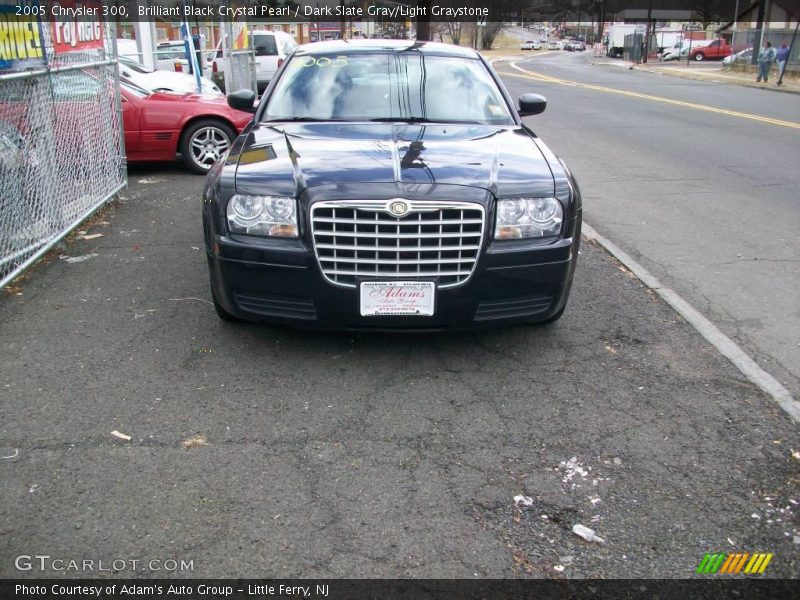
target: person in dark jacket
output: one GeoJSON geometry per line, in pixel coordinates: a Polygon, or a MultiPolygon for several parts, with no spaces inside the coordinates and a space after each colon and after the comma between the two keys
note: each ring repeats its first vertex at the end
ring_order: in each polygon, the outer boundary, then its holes
{"type": "Polygon", "coordinates": [[[757,82],[761,82],[762,78],[765,83],[768,82],[768,77],[772,62],[774,62],[776,54],[771,42],[767,41],[759,54],[757,59],[758,67],[758,71],[757,82]]]}

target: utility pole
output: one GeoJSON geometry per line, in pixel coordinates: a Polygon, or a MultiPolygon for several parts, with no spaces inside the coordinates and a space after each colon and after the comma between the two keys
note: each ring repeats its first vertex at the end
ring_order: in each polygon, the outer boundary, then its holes
{"type": "MultiPolygon", "coordinates": [[[[800,26],[800,19],[795,28],[793,36],[789,46],[789,52],[788,56],[790,59],[793,50],[800,26]]],[[[783,81],[783,76],[785,72],[786,66],[788,66],[788,57],[787,59],[787,63],[784,67],[784,71],[779,73],[777,84],[781,85],[783,81]]]]}
{"type": "Polygon", "coordinates": [[[647,25],[644,42],[644,47],[642,51],[642,55],[641,59],[642,63],[647,63],[647,61],[650,45],[650,40],[652,33],[652,10],[653,0],[649,0],[648,5],[647,21],[647,25]]]}
{"type": "Polygon", "coordinates": [[[419,0],[417,3],[418,8],[424,12],[417,17],[416,34],[416,39],[419,41],[431,41],[431,35],[430,6],[430,0],[419,0]]]}
{"type": "Polygon", "coordinates": [[[751,60],[751,64],[757,64],[757,57],[763,45],[764,30],[765,24],[765,18],[768,0],[759,0],[757,15],[757,22],[756,26],[760,33],[759,40],[757,46],[754,42],[754,46],[751,60]]]}
{"type": "Polygon", "coordinates": [[[486,24],[485,20],[482,21],[477,21],[476,24],[477,33],[476,31],[477,47],[476,49],[479,53],[482,49],[483,29],[486,24]]]}

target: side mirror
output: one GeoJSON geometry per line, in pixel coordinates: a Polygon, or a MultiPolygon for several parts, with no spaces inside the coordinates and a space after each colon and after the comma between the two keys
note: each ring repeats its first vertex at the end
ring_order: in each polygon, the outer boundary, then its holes
{"type": "Polygon", "coordinates": [[[256,93],[249,89],[242,89],[231,93],[227,97],[228,104],[231,108],[245,112],[254,113],[256,112],[256,108],[254,104],[256,99],[256,93]]]}
{"type": "Polygon", "coordinates": [[[519,97],[519,113],[521,117],[541,114],[545,110],[547,103],[546,99],[539,94],[527,93],[519,97]]]}

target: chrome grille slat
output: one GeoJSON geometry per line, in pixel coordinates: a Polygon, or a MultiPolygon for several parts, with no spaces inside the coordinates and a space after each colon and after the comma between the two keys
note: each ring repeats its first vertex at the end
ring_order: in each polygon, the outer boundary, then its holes
{"type": "MultiPolygon", "coordinates": [[[[350,276],[373,277],[376,273],[371,270],[367,271],[341,270],[328,270],[325,274],[346,275],[350,276]]],[[[450,271],[442,271],[438,272],[432,271],[429,276],[435,275],[448,276],[467,276],[471,274],[472,270],[454,270],[450,271]]],[[[380,272],[378,276],[390,278],[394,275],[394,271],[387,272],[380,272]]],[[[415,278],[409,276],[407,278],[412,280],[415,278]]]]}
{"type": "Polygon", "coordinates": [[[428,264],[432,265],[443,264],[455,264],[460,263],[473,262],[475,258],[455,258],[451,259],[447,258],[438,259],[386,259],[346,258],[340,257],[336,258],[330,257],[331,258],[319,257],[320,262],[328,262],[354,264],[361,264],[402,265],[423,265],[428,264]]]}
{"type": "MultiPolygon", "coordinates": [[[[483,234],[480,232],[464,232],[463,236],[457,232],[453,233],[445,233],[440,236],[438,232],[429,234],[425,233],[419,235],[415,233],[407,234],[402,234],[398,237],[410,239],[416,239],[420,238],[425,239],[440,238],[479,237],[483,234]]],[[[359,232],[357,233],[350,233],[347,237],[366,238],[374,238],[377,234],[359,232]]],[[[377,235],[378,239],[390,239],[394,240],[398,235],[393,233],[391,234],[379,233],[377,235]]],[[[316,230],[314,235],[321,236],[332,236],[334,232],[331,230],[316,230]]]]}
{"type": "Polygon", "coordinates": [[[346,287],[356,287],[358,278],[398,280],[436,279],[440,288],[462,285],[473,273],[481,250],[484,232],[485,212],[481,204],[466,202],[445,202],[405,201],[411,209],[403,217],[396,217],[388,212],[389,201],[341,201],[318,202],[311,206],[310,220],[315,254],[324,277],[333,284],[346,287]]]}
{"type": "MultiPolygon", "coordinates": [[[[422,213],[420,213],[422,212],[418,213],[418,235],[422,233],[421,228],[422,230],[422,213]]],[[[421,264],[417,264],[417,271],[418,277],[421,272],[421,264]]],[[[423,246],[418,246],[420,253],[422,250],[423,246]]],[[[463,217],[463,212],[462,215],[463,217]]]]}
{"type": "MultiPolygon", "coordinates": [[[[348,224],[374,224],[375,220],[363,219],[348,219],[320,218],[319,217],[315,218],[316,223],[348,224]]],[[[446,220],[444,221],[423,221],[423,224],[428,225],[447,225],[458,224],[458,220],[446,220]]],[[[462,224],[482,224],[482,220],[478,219],[468,219],[462,224]]],[[[405,225],[412,226],[412,223],[401,223],[397,225],[405,225]]],[[[380,224],[389,224],[389,221],[380,221],[380,224]]],[[[396,221],[403,220],[392,218],[392,225],[396,221]]]]}
{"type": "MultiPolygon", "coordinates": [[[[401,247],[401,252],[428,251],[445,250],[449,251],[466,250],[476,250],[481,247],[478,245],[464,245],[444,246],[440,245],[434,246],[405,246],[401,247]]],[[[332,249],[362,251],[373,252],[377,250],[382,251],[396,250],[396,247],[383,246],[347,245],[339,245],[318,243],[317,247],[321,249],[332,250],[332,249]]]]}

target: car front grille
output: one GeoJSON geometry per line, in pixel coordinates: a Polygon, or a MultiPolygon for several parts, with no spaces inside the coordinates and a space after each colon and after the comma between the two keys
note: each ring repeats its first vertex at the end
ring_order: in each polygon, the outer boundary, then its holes
{"type": "Polygon", "coordinates": [[[435,279],[442,288],[458,286],[466,282],[474,270],[482,245],[485,215],[483,206],[475,203],[455,202],[404,201],[408,208],[408,213],[401,217],[392,216],[388,207],[394,200],[317,202],[311,208],[311,224],[315,252],[323,274],[330,282],[340,286],[355,287],[359,279],[435,279]]]}

